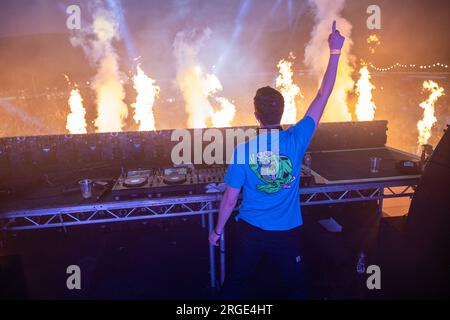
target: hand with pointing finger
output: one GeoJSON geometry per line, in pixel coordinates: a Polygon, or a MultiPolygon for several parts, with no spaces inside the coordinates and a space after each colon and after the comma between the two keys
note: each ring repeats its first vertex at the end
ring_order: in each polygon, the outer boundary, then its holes
{"type": "Polygon", "coordinates": [[[336,28],[336,21],[333,21],[332,28],[332,32],[329,37],[328,40],[329,46],[331,51],[333,52],[337,52],[341,50],[343,46],[345,39],[336,28]]]}

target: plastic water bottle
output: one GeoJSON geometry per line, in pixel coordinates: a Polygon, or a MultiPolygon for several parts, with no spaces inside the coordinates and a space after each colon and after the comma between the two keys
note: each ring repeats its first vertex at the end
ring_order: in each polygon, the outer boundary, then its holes
{"type": "Polygon", "coordinates": [[[310,154],[309,152],[305,154],[304,160],[305,172],[306,174],[310,174],[311,173],[311,169],[312,161],[311,152],[310,154]]]}
{"type": "Polygon", "coordinates": [[[364,274],[366,270],[366,257],[363,251],[359,254],[358,261],[356,267],[357,273],[360,274],[364,274]]]}

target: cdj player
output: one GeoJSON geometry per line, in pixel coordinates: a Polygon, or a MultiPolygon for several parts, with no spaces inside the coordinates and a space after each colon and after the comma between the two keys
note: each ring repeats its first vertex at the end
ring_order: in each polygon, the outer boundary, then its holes
{"type": "MultiPolygon", "coordinates": [[[[112,190],[113,200],[123,200],[133,198],[149,198],[171,196],[184,196],[196,194],[206,194],[211,185],[216,186],[222,184],[226,171],[226,166],[216,166],[200,167],[196,168],[189,166],[173,167],[162,169],[145,169],[131,170],[124,173],[117,180],[112,190]]],[[[301,180],[301,186],[306,186],[314,184],[314,179],[310,174],[306,174],[302,169],[301,180]]]]}
{"type": "Polygon", "coordinates": [[[121,200],[129,198],[139,198],[146,197],[151,198],[155,197],[183,195],[191,195],[195,193],[198,181],[196,171],[188,167],[174,167],[163,169],[141,169],[129,171],[121,175],[112,189],[112,193],[114,200],[121,200]]]}

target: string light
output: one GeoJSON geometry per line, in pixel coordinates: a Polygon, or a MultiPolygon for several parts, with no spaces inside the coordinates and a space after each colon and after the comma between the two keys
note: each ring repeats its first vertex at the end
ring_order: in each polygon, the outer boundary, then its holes
{"type": "Polygon", "coordinates": [[[398,63],[398,62],[390,66],[384,67],[378,67],[374,65],[371,63],[364,64],[369,66],[373,69],[377,71],[388,71],[399,68],[403,68],[403,69],[407,68],[412,69],[416,69],[418,68],[422,70],[427,69],[437,68],[441,68],[448,69],[448,65],[438,62],[428,65],[405,64],[404,64],[403,64],[398,63]]]}

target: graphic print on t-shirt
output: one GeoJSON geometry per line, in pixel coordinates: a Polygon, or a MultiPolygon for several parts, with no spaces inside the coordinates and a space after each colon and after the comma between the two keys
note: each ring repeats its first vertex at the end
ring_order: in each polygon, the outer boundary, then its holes
{"type": "Polygon", "coordinates": [[[287,189],[291,187],[291,183],[296,179],[292,174],[292,163],[289,157],[270,151],[264,151],[250,156],[251,160],[249,165],[251,169],[264,184],[257,185],[257,188],[263,192],[271,194],[276,193],[283,189],[287,189]]]}

